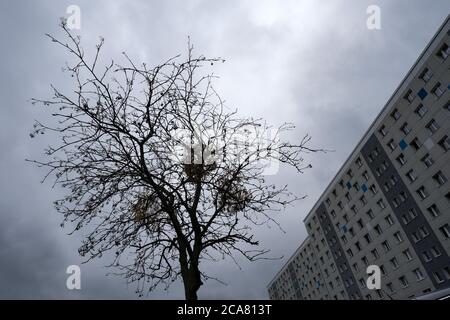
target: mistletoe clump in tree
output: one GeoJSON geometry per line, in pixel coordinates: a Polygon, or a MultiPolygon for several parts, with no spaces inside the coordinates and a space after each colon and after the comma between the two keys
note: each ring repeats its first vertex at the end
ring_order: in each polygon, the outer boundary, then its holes
{"type": "Polygon", "coordinates": [[[212,86],[213,75],[199,75],[202,66],[207,67],[224,60],[193,56],[193,48],[189,45],[187,58],[183,60],[178,56],[152,68],[144,64],[137,65],[125,54],[127,67],[112,62],[101,70],[98,65],[103,38],[98,44],[91,60],[87,58],[78,38],[62,23],[65,41],[48,35],[51,40],[64,48],[76,61],[65,68],[76,83],[73,91],[66,94],[52,85],[53,95],[50,99],[33,99],[33,103],[41,104],[48,109],[55,120],[53,125],[37,122],[32,136],[49,131],[57,135],[61,142],[45,150],[46,159],[33,162],[48,169],[46,177],[53,176],[56,184],[68,190],[65,197],[54,202],[56,209],[64,215],[64,221],[74,226],[74,231],[82,229],[88,232],[78,252],[88,261],[110,251],[114,253],[111,265],[130,282],[136,282],[138,293],[171,283],[181,277],[184,287],[186,299],[197,299],[197,292],[208,276],[200,270],[200,262],[205,259],[216,261],[240,253],[250,261],[265,258],[268,250],[260,248],[252,233],[252,225],[273,221],[273,214],[300,198],[287,191],[287,186],[278,187],[265,181],[264,172],[274,161],[291,166],[299,173],[311,166],[303,164],[302,153],[318,151],[308,147],[310,136],[305,136],[296,143],[282,142],[278,134],[294,127],[287,123],[275,129],[260,119],[242,118],[234,111],[229,111],[212,86]]]}

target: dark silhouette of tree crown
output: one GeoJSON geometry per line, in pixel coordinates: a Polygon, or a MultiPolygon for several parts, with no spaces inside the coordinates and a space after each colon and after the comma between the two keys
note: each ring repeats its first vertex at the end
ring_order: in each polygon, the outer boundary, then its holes
{"type": "Polygon", "coordinates": [[[65,197],[55,202],[55,208],[64,215],[63,225],[68,222],[75,226],[74,231],[84,228],[89,231],[78,252],[88,261],[108,251],[115,252],[110,266],[129,281],[137,283],[137,293],[153,289],[161,284],[167,287],[180,276],[183,280],[186,298],[196,300],[198,289],[209,276],[201,272],[199,265],[205,259],[216,261],[225,257],[234,258],[236,252],[251,260],[267,258],[268,250],[259,248],[259,243],[251,233],[251,225],[272,222],[278,224],[272,217],[274,211],[279,211],[300,198],[289,192],[286,186],[278,187],[266,181],[263,174],[268,162],[275,161],[291,166],[300,173],[311,165],[303,165],[302,153],[319,151],[307,146],[310,138],[307,134],[297,143],[282,142],[277,136],[284,131],[291,130],[295,127],[287,122],[276,129],[268,125],[261,119],[239,118],[236,111],[229,111],[212,86],[213,74],[198,75],[200,68],[225,61],[219,58],[193,57],[193,48],[189,43],[187,59],[183,60],[178,56],[152,68],[145,64],[137,65],[124,53],[128,66],[120,66],[112,62],[101,70],[97,65],[104,40],[99,41],[92,61],[88,61],[77,37],[62,23],[67,42],[48,36],[54,42],[66,49],[76,61],[64,69],[75,81],[75,91],[65,94],[52,85],[53,97],[49,99],[33,99],[33,104],[38,103],[49,109],[56,124],[50,126],[37,121],[31,137],[48,131],[57,134],[61,143],[45,150],[46,160],[31,160],[38,165],[49,169],[44,179],[51,175],[55,177],[55,185],[60,185],[68,191],[65,197]],[[250,132],[253,137],[251,141],[242,141],[250,132]],[[276,137],[269,136],[268,132],[276,132],[276,137]]]}

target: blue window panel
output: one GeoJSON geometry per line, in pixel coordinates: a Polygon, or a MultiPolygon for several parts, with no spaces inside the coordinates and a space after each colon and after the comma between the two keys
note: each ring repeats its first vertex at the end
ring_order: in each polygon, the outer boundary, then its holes
{"type": "Polygon", "coordinates": [[[361,187],[361,188],[363,192],[367,192],[368,189],[366,185],[364,183],[361,187]]]}
{"type": "Polygon", "coordinates": [[[348,181],[346,185],[348,189],[351,189],[351,183],[349,182],[348,181]]]}
{"type": "Polygon", "coordinates": [[[318,289],[320,287],[320,283],[321,282],[317,281],[316,286],[318,289]]]}
{"type": "Polygon", "coordinates": [[[347,226],[345,225],[344,224],[341,228],[344,233],[348,232],[347,231],[347,226]]]}
{"type": "Polygon", "coordinates": [[[450,89],[450,83],[448,86],[448,89],[450,89]]]}
{"type": "Polygon", "coordinates": [[[399,145],[402,151],[403,150],[409,145],[404,141],[404,140],[403,138],[401,141],[400,139],[399,145]]]}
{"type": "Polygon", "coordinates": [[[418,92],[418,96],[423,100],[428,94],[428,92],[423,88],[418,92]]]}

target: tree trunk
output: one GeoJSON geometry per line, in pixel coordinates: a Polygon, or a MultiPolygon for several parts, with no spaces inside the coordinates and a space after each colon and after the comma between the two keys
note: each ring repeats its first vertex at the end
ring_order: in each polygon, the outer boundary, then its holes
{"type": "Polygon", "coordinates": [[[182,275],[185,292],[185,299],[188,300],[193,301],[198,300],[197,292],[201,286],[203,284],[201,280],[201,276],[200,272],[198,268],[198,264],[192,264],[192,261],[191,264],[189,268],[185,269],[184,273],[182,270],[182,275]]]}

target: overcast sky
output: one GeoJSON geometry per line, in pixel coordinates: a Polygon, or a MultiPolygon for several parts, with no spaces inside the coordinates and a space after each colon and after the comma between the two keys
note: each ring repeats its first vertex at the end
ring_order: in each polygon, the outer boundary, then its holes
{"type": "MultiPolygon", "coordinates": [[[[38,108],[29,103],[29,98],[50,96],[49,84],[54,82],[60,89],[70,88],[70,82],[60,71],[67,58],[66,53],[45,38],[45,33],[61,36],[58,26],[59,17],[66,16],[66,7],[74,3],[81,8],[81,34],[85,48],[92,48],[100,35],[106,38],[103,55],[116,59],[124,50],[136,61],[155,64],[184,51],[189,35],[197,52],[209,56],[219,56],[226,59],[226,63],[217,67],[215,73],[220,76],[215,86],[230,107],[236,107],[243,115],[260,116],[275,124],[290,120],[297,125],[296,135],[312,134],[314,146],[336,150],[331,153],[307,156],[314,167],[302,175],[293,175],[282,171],[275,179],[289,184],[291,190],[309,197],[278,216],[285,233],[275,228],[262,228],[255,230],[263,246],[272,249],[272,256],[285,256],[281,260],[250,263],[242,262],[239,268],[231,262],[201,266],[227,283],[208,282],[200,289],[199,298],[250,299],[267,299],[266,285],[306,236],[302,221],[394,90],[450,11],[449,0],[331,1],[261,1],[200,1],[31,1],[0,1],[0,29],[1,49],[0,74],[0,298],[136,298],[133,286],[127,286],[122,278],[107,275],[107,259],[81,265],[82,290],[66,290],[66,266],[82,262],[77,251],[82,235],[67,236],[69,229],[59,228],[61,218],[51,206],[62,190],[51,189],[49,183],[39,184],[44,172],[25,162],[24,158],[38,158],[49,141],[45,137],[35,140],[29,138],[34,119],[44,120],[38,108]],[[381,30],[368,30],[366,9],[373,3],[381,8],[381,30]]],[[[168,292],[160,290],[150,294],[148,298],[184,298],[180,286],[176,284],[168,292]]]]}

